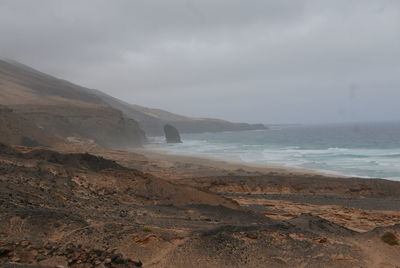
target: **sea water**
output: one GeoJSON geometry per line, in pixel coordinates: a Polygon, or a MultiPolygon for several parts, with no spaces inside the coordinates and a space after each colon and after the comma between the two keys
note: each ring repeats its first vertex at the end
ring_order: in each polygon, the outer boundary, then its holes
{"type": "Polygon", "coordinates": [[[382,178],[400,181],[400,122],[392,122],[388,123],[368,123],[325,125],[279,125],[271,126],[266,130],[234,132],[187,134],[182,135],[183,144],[166,144],[163,137],[150,138],[150,142],[147,147],[153,149],[162,150],[168,153],[211,157],[233,161],[294,167],[317,170],[335,174],[349,175],[370,178],[382,178]]]}

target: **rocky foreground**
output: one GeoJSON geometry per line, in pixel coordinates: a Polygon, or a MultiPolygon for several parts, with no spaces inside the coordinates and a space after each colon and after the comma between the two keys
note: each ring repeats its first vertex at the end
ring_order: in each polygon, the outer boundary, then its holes
{"type": "Polygon", "coordinates": [[[228,167],[188,161],[176,161],[171,158],[153,159],[134,153],[91,148],[89,153],[80,153],[83,148],[78,149],[68,146],[53,150],[22,147],[16,148],[0,145],[0,266],[5,267],[189,267],[194,265],[198,267],[400,267],[400,183],[382,180],[366,180],[354,178],[336,178],[319,175],[228,167]]]}

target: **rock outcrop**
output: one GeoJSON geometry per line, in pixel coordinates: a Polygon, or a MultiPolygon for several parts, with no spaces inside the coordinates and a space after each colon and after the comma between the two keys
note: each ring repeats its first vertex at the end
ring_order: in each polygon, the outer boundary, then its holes
{"type": "Polygon", "coordinates": [[[164,131],[167,143],[182,143],[179,132],[175,127],[169,124],[166,124],[164,127],[164,131]]]}

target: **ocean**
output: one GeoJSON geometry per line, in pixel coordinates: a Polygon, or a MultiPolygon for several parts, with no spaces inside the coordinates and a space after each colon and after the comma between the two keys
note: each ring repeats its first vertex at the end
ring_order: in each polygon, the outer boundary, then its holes
{"type": "Polygon", "coordinates": [[[147,148],[159,150],[174,154],[211,157],[231,161],[286,166],[316,170],[334,174],[348,175],[369,178],[382,178],[400,181],[400,122],[393,122],[389,123],[369,123],[322,125],[275,125],[266,130],[235,132],[188,134],[182,134],[183,144],[166,144],[164,137],[151,137],[147,148]]]}

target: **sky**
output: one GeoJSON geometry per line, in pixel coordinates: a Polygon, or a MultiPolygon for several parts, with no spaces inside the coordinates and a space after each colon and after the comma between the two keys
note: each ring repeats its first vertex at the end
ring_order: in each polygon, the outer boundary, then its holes
{"type": "Polygon", "coordinates": [[[0,0],[0,57],[16,60],[50,74],[89,88],[94,88],[131,103],[163,109],[188,116],[221,118],[237,122],[264,123],[316,123],[400,120],[400,1],[394,0],[213,0],[0,0]]]}

